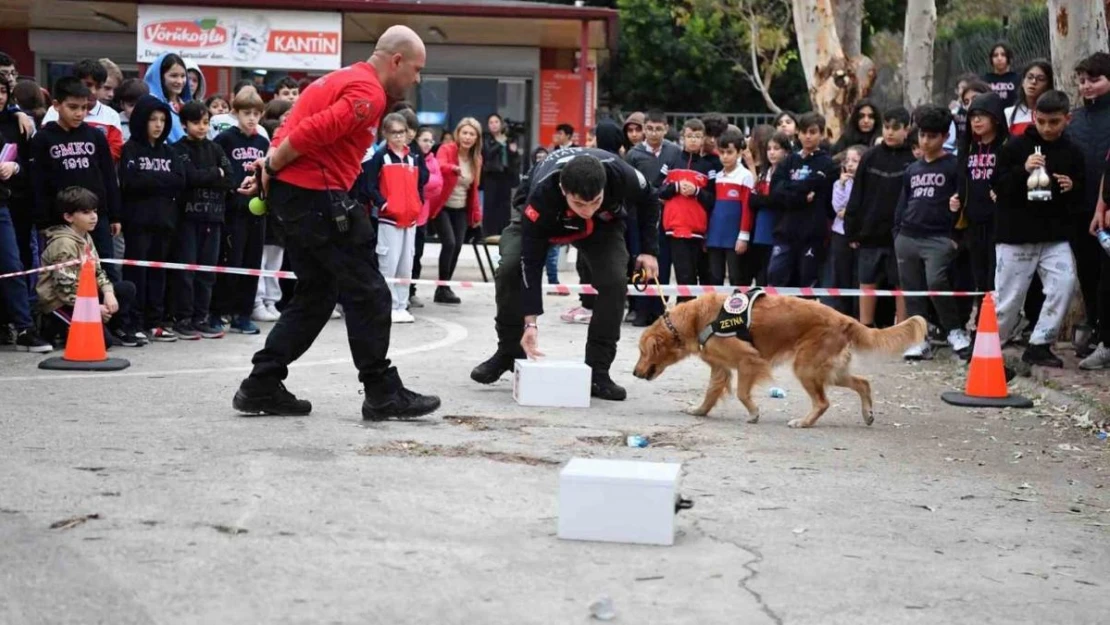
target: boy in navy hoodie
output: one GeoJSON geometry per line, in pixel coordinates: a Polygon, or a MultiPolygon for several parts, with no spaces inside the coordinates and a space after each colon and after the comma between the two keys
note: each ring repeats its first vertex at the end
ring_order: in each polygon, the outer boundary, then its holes
{"type": "MultiPolygon", "coordinates": [[[[712,171],[713,162],[701,156],[705,127],[699,119],[690,119],[685,122],[683,129],[683,151],[680,158],[680,168],[669,169],[660,188],[660,198],[663,203],[662,224],[671,252],[675,276],[678,284],[691,285],[698,283],[699,267],[708,225],[708,215],[715,201],[714,188],[716,171],[712,171]]],[[[694,298],[681,296],[677,301],[681,302],[694,298]]]]}
{"type": "MultiPolygon", "coordinates": [[[[229,176],[233,188],[237,188],[247,176],[253,175],[253,163],[265,157],[269,147],[269,141],[259,133],[259,123],[263,114],[264,104],[255,90],[243,89],[232,100],[232,109],[238,123],[220,133],[214,141],[225,153],[231,164],[229,176]]],[[[221,265],[254,269],[261,268],[266,224],[265,217],[254,215],[249,211],[249,197],[233,192],[228,201],[222,240],[221,265]]],[[[247,334],[259,334],[259,329],[251,320],[257,289],[258,277],[223,274],[217,278],[213,309],[208,325],[218,330],[224,329],[220,315],[231,316],[230,328],[232,332],[247,334]]]]}
{"type": "Polygon", "coordinates": [[[801,149],[780,166],[789,179],[785,189],[786,195],[775,227],[773,248],[768,270],[768,283],[775,286],[792,287],[811,287],[817,284],[830,222],[835,215],[831,212],[831,186],[839,175],[837,166],[829,155],[821,146],[825,129],[825,119],[820,113],[806,113],[798,119],[797,128],[801,149]]]}
{"type": "MultiPolygon", "coordinates": [[[[77,77],[69,76],[56,81],[53,92],[53,106],[59,115],[57,121],[46,123],[32,139],[31,150],[31,174],[35,198],[35,219],[40,229],[59,224],[60,214],[54,204],[59,190],[74,186],[84,188],[94,193],[101,203],[98,209],[103,218],[98,221],[92,236],[99,258],[114,259],[112,237],[121,231],[119,188],[116,177],[116,169],[105,134],[84,122],[89,106],[90,91],[77,77]]],[[[112,279],[118,281],[120,273],[117,265],[106,269],[112,279]]]]}
{"type": "MultiPolygon", "coordinates": [[[[189,264],[215,265],[219,258],[221,237],[227,195],[232,187],[231,164],[221,148],[207,138],[209,114],[203,102],[189,101],[181,107],[180,118],[185,127],[185,137],[174,145],[183,163],[186,179],[186,188],[180,201],[181,219],[177,229],[175,256],[177,262],[189,264]]],[[[209,325],[209,312],[215,276],[212,272],[175,271],[174,276],[174,302],[176,323],[173,330],[182,340],[196,340],[202,338],[221,338],[225,331],[209,325]]]]}
{"type": "MultiPolygon", "coordinates": [[[[894,219],[894,245],[902,288],[909,291],[952,291],[949,270],[957,252],[955,229],[958,206],[952,209],[951,198],[957,193],[958,159],[943,148],[953,116],[946,108],[934,105],[923,105],[914,111],[922,157],[906,169],[894,219]]],[[[940,324],[954,352],[963,357],[969,355],[970,341],[961,321],[955,300],[950,297],[930,298],[937,311],[940,324]]],[[[933,357],[931,344],[927,340],[906,350],[903,357],[908,360],[927,360],[933,357]]],[[[924,297],[909,297],[906,303],[908,315],[927,317],[928,303],[924,297]]]]}
{"type": "MultiPolygon", "coordinates": [[[[128,259],[148,261],[167,261],[173,244],[178,220],[177,199],[185,189],[185,171],[177,152],[166,143],[170,132],[172,111],[168,105],[153,96],[145,95],[136,102],[130,118],[131,136],[122,149],[119,172],[124,229],[127,239],[125,254],[128,259]]],[[[176,340],[164,314],[166,271],[161,269],[128,266],[123,269],[124,278],[136,286],[136,300],[131,312],[133,327],[148,331],[143,336],[155,341],[168,342],[176,340]]]]}
{"type": "Polygon", "coordinates": [[[1083,152],[1064,133],[1070,119],[1070,102],[1065,93],[1052,90],[1040,95],[1034,109],[1034,125],[1027,128],[1023,135],[1011,139],[1000,152],[998,177],[994,188],[998,198],[998,209],[996,214],[997,266],[996,272],[998,325],[1000,340],[1006,341],[1015,328],[1034,275],[1041,276],[1045,299],[1022,360],[1029,364],[1060,368],[1063,362],[1050,350],[1065,319],[1077,283],[1076,268],[1069,241],[1074,220],[1085,213],[1085,162],[1083,152]],[[1050,199],[1043,201],[1029,199],[1027,185],[1031,174],[1043,168],[1048,175],[1050,199]]]}

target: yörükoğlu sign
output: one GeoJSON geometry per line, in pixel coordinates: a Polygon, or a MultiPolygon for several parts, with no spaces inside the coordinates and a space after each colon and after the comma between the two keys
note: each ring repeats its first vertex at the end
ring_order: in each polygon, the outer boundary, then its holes
{"type": "Polygon", "coordinates": [[[203,65],[309,70],[332,70],[341,67],[342,35],[342,19],[339,13],[276,11],[257,12],[244,10],[203,7],[177,7],[138,4],[138,23],[137,62],[151,63],[163,53],[172,52],[203,65]]]}

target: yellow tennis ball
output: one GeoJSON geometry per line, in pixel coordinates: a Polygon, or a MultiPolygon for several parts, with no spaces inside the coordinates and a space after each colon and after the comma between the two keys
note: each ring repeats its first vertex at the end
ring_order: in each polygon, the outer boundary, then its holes
{"type": "Polygon", "coordinates": [[[258,197],[253,197],[250,201],[248,205],[249,210],[253,215],[262,216],[266,214],[268,209],[266,202],[262,199],[258,197]]]}

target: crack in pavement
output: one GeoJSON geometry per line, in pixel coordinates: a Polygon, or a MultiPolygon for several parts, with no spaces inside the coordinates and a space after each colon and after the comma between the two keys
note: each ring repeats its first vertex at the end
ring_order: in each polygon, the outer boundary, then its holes
{"type": "Polygon", "coordinates": [[[762,594],[749,586],[759,575],[759,571],[754,567],[762,562],[764,558],[760,550],[754,547],[748,546],[734,540],[719,537],[708,532],[702,528],[699,521],[695,520],[692,525],[703,535],[713,541],[731,545],[751,555],[752,559],[744,564],[743,568],[750,574],[739,581],[739,586],[757,601],[761,611],[777,625],[783,625],[784,621],[767,603],[762,594]]]}

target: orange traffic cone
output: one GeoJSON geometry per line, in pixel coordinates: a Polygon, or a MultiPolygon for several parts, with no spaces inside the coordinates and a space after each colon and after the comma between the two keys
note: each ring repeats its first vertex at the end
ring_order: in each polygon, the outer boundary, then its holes
{"type": "Polygon", "coordinates": [[[130,367],[130,362],[124,359],[108,358],[106,351],[95,270],[95,261],[88,255],[82,264],[79,276],[77,296],[74,307],[64,355],[43,360],[39,364],[40,369],[62,370],[115,371],[130,367]]]}
{"type": "Polygon", "coordinates": [[[942,393],[942,400],[952,405],[974,407],[998,407],[1031,408],[1034,403],[1026,397],[1008,394],[1003,357],[994,301],[992,296],[989,292],[982,301],[976,337],[968,374],[965,393],[949,392],[942,393]]]}

